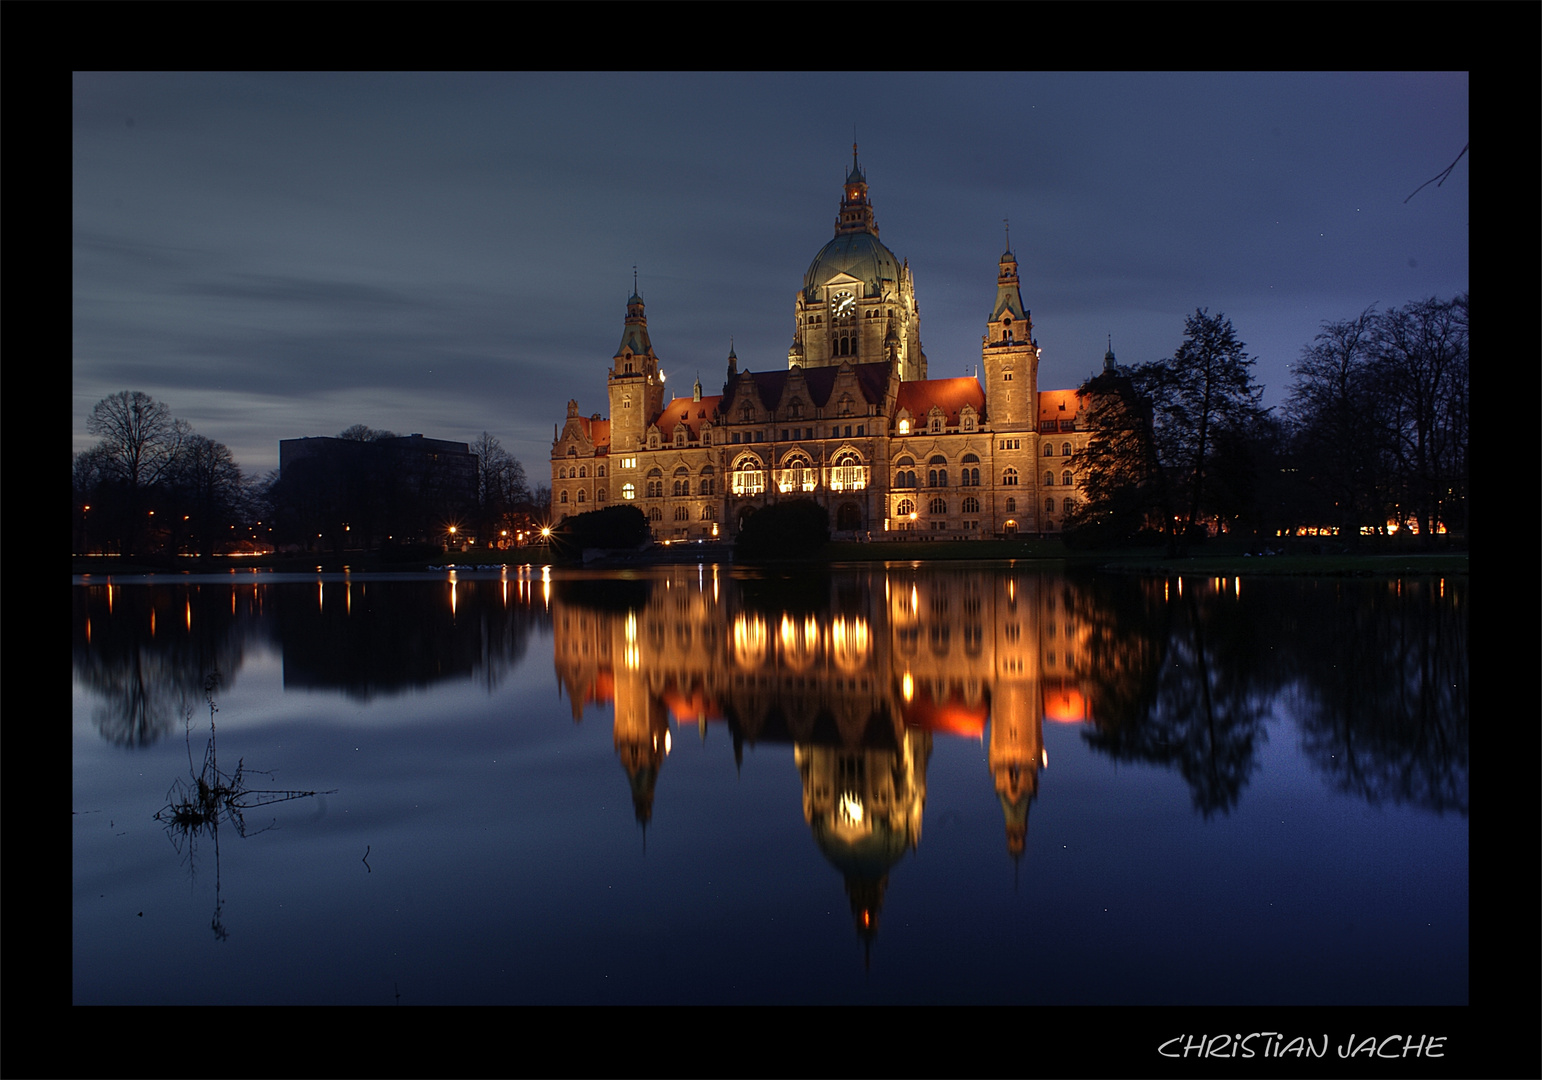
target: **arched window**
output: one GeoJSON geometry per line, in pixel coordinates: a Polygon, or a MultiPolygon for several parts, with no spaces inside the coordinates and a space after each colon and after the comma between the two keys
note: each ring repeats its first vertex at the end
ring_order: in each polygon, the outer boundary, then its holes
{"type": "Polygon", "coordinates": [[[733,494],[741,496],[757,494],[765,491],[765,473],[761,461],[752,455],[747,455],[735,461],[731,477],[731,490],[733,494]]]}
{"type": "Polygon", "coordinates": [[[568,492],[565,490],[560,493],[559,502],[565,504],[569,502],[568,496],[568,492]]]}
{"type": "Polygon", "coordinates": [[[1018,473],[1015,468],[1009,467],[1004,470],[1002,482],[1003,486],[1016,486],[1018,483],[1018,473]]]}
{"type": "Polygon", "coordinates": [[[715,509],[710,505],[703,508],[701,512],[701,520],[706,521],[715,520],[715,509]]]}
{"type": "Polygon", "coordinates": [[[1048,457],[1054,456],[1054,449],[1052,443],[1045,443],[1043,447],[1043,456],[1048,457]]]}
{"type": "Polygon", "coordinates": [[[830,486],[834,490],[860,490],[866,487],[866,471],[861,462],[861,458],[853,451],[845,451],[838,454],[831,472],[830,486]]]}
{"type": "Polygon", "coordinates": [[[606,465],[601,464],[597,466],[597,478],[603,478],[607,476],[606,465]]]}
{"type": "Polygon", "coordinates": [[[979,458],[973,453],[966,453],[962,459],[964,464],[961,474],[961,486],[980,486],[980,470],[977,465],[979,458]]]}
{"type": "Polygon", "coordinates": [[[1062,480],[1062,484],[1065,486],[1071,486],[1073,483],[1073,476],[1071,471],[1068,470],[1063,473],[1062,480]]]}
{"type": "Polygon", "coordinates": [[[607,489],[602,487],[597,490],[596,497],[596,502],[603,502],[607,501],[607,489]]]}
{"type": "Polygon", "coordinates": [[[980,504],[977,498],[971,496],[965,498],[962,503],[961,512],[965,514],[976,514],[980,512],[980,504]]]}
{"type": "Polygon", "coordinates": [[[576,501],[583,504],[586,500],[586,493],[582,488],[577,491],[576,501]]]}
{"type": "Polygon", "coordinates": [[[662,521],[662,512],[660,508],[656,507],[652,507],[648,512],[649,520],[655,522],[662,521]]]}
{"type": "Polygon", "coordinates": [[[1072,453],[1072,445],[1069,441],[1062,444],[1062,456],[1069,457],[1072,453]]]}
{"type": "Polygon", "coordinates": [[[929,504],[929,513],[935,516],[946,516],[947,512],[947,503],[945,498],[941,497],[934,497],[929,504]]]}
{"type": "Polygon", "coordinates": [[[935,455],[929,460],[928,487],[948,487],[947,465],[946,458],[941,455],[935,455]]]}
{"type": "Polygon", "coordinates": [[[687,521],[689,517],[689,512],[687,506],[681,505],[675,508],[674,517],[674,521],[687,521]]]}
{"type": "Polygon", "coordinates": [[[808,458],[799,452],[785,458],[777,479],[778,490],[784,493],[799,491],[813,491],[817,486],[817,473],[812,467],[808,458]]]}
{"type": "Polygon", "coordinates": [[[567,479],[566,467],[559,467],[559,479],[567,479]]]}
{"type": "Polygon", "coordinates": [[[1045,504],[1045,508],[1046,512],[1053,512],[1055,509],[1055,500],[1052,498],[1047,498],[1045,504]]]}
{"type": "Polygon", "coordinates": [[[901,516],[907,516],[915,512],[915,503],[910,499],[906,498],[900,500],[896,508],[896,513],[901,516]]]}
{"type": "Polygon", "coordinates": [[[635,499],[635,486],[631,483],[625,483],[622,489],[622,499],[629,501],[635,499]]]}
{"type": "Polygon", "coordinates": [[[901,458],[896,464],[897,469],[894,487],[899,488],[914,488],[917,484],[914,460],[907,455],[901,458]]]}
{"type": "Polygon", "coordinates": [[[587,478],[587,471],[586,466],[579,466],[578,476],[581,478],[587,478]]]}
{"type": "Polygon", "coordinates": [[[1007,513],[1016,513],[1016,500],[1012,497],[1008,497],[1006,500],[1006,504],[1005,509],[1007,513]]]}
{"type": "Polygon", "coordinates": [[[1054,482],[1053,472],[1045,472],[1044,482],[1045,486],[1053,486],[1054,482]]]}

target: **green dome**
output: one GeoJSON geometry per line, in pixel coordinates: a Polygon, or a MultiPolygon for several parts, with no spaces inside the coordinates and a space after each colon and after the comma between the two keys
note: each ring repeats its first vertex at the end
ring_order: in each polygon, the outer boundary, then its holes
{"type": "Polygon", "coordinates": [[[899,263],[891,251],[872,233],[863,231],[838,235],[823,247],[811,263],[804,277],[803,288],[806,301],[816,299],[820,288],[838,273],[844,272],[864,282],[864,296],[880,295],[880,282],[898,283],[899,277],[899,263]]]}

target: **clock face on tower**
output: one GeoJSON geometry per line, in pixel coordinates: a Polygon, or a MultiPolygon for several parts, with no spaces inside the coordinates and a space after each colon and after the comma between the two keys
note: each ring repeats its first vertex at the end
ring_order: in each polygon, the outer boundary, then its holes
{"type": "Polygon", "coordinates": [[[849,292],[842,292],[835,295],[832,301],[832,317],[838,319],[851,315],[854,310],[855,300],[849,292]]]}

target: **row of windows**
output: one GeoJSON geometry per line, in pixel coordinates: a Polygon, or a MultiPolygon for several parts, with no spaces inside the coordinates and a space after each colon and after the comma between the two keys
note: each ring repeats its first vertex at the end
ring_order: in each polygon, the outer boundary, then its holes
{"type": "MultiPolygon", "coordinates": [[[[927,510],[930,515],[941,517],[948,514],[947,500],[939,496],[928,501],[927,510]]],[[[902,498],[896,505],[896,515],[904,517],[916,513],[916,503],[908,498],[902,498]]],[[[959,512],[963,514],[978,514],[981,510],[979,499],[972,497],[963,498],[959,512]]],[[[1075,499],[1068,497],[1060,501],[1058,508],[1065,513],[1070,513],[1075,504],[1075,499]]],[[[1057,499],[1048,497],[1045,501],[1045,512],[1052,513],[1057,511],[1057,499]]],[[[1005,503],[1005,513],[1016,513],[1016,498],[1006,498],[1005,503]]]]}
{"type": "MultiPolygon", "coordinates": [[[[818,472],[803,461],[795,461],[789,469],[777,470],[779,490],[816,490],[818,472]]],[[[837,490],[860,489],[866,486],[866,469],[860,466],[847,464],[831,469],[830,486],[837,490]]],[[[732,487],[734,494],[754,494],[765,490],[764,470],[736,467],[732,487]]],[[[896,476],[894,487],[900,489],[919,487],[915,470],[901,470],[896,476]]],[[[670,483],[669,494],[684,498],[693,494],[691,482],[688,478],[677,478],[670,483]]],[[[650,479],[645,482],[645,498],[661,498],[666,494],[664,479],[650,479]]],[[[932,469],[927,472],[928,488],[948,487],[947,469],[932,469]]],[[[694,494],[710,496],[716,494],[715,477],[705,476],[697,482],[694,494]]],[[[959,486],[980,486],[979,468],[964,468],[959,486]]],[[[1016,469],[1008,468],[1003,473],[1002,486],[1018,486],[1019,478],[1016,469]]],[[[622,498],[628,500],[636,498],[636,486],[628,482],[622,486],[622,498]]],[[[1061,475],[1062,486],[1073,486],[1074,475],[1069,470],[1061,475]]],[[[1044,486],[1055,486],[1054,473],[1045,472],[1044,486]]],[[[558,501],[564,504],[569,501],[569,491],[561,490],[558,501]]],[[[597,501],[606,501],[606,489],[602,488],[595,493],[597,501]]],[[[585,493],[581,488],[576,495],[576,502],[585,502],[585,493]]]]}
{"type": "MultiPolygon", "coordinates": [[[[1070,457],[1073,452],[1072,444],[1069,442],[1063,442],[1061,450],[1061,456],[1070,457]]],[[[1055,455],[1054,447],[1052,443],[1045,442],[1043,449],[1043,456],[1047,457],[1055,455]]]]}
{"type": "MultiPolygon", "coordinates": [[[[677,522],[685,522],[690,520],[689,507],[679,506],[673,510],[673,520],[677,522]]],[[[712,521],[716,518],[714,506],[707,506],[702,509],[698,518],[702,521],[712,521]]],[[[653,507],[648,510],[648,519],[652,522],[661,522],[663,518],[662,510],[657,507],[653,507]]]]}
{"type": "MultiPolygon", "coordinates": [[[[899,419],[897,426],[898,435],[909,435],[914,429],[917,433],[923,431],[933,434],[940,434],[944,432],[945,422],[941,416],[931,416],[924,430],[918,420],[914,425],[910,419],[899,419]]],[[[960,425],[961,430],[965,432],[974,432],[976,424],[975,417],[966,413],[961,416],[960,425]]]]}

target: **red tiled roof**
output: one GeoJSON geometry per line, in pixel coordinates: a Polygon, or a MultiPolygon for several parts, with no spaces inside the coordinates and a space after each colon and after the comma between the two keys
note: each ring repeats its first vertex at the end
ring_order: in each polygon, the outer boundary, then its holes
{"type": "Polygon", "coordinates": [[[1081,402],[1075,389],[1060,389],[1056,390],[1040,390],[1038,395],[1039,399],[1039,421],[1056,420],[1069,420],[1074,418],[1081,407],[1081,402]],[[1065,406],[1062,412],[1061,405],[1065,406]]]}
{"type": "Polygon", "coordinates": [[[591,419],[585,422],[588,429],[588,436],[595,445],[597,453],[608,453],[609,446],[611,439],[611,421],[606,419],[598,420],[591,419]]]}
{"type": "Polygon", "coordinates": [[[985,404],[984,392],[976,378],[966,376],[953,378],[922,380],[905,382],[900,385],[896,407],[907,409],[914,420],[924,423],[933,406],[941,408],[945,415],[945,423],[949,426],[958,426],[961,408],[966,404],[972,405],[977,415],[983,415],[985,404]]]}
{"type": "Polygon", "coordinates": [[[703,424],[716,421],[716,414],[723,396],[717,395],[709,397],[705,396],[698,402],[690,398],[679,398],[672,401],[666,406],[656,422],[665,438],[672,438],[676,427],[682,422],[686,425],[690,438],[699,439],[703,424]]]}

